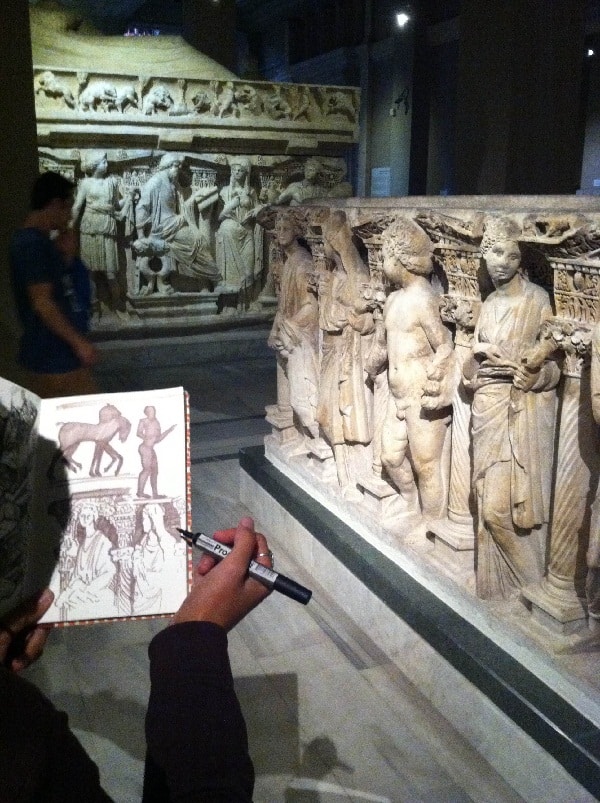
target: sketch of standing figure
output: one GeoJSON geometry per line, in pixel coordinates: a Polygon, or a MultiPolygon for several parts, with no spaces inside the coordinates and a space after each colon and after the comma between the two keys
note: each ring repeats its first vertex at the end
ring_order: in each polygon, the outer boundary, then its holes
{"type": "Polygon", "coordinates": [[[185,545],[172,533],[167,528],[165,521],[166,516],[164,507],[157,503],[151,503],[144,506],[142,513],[142,538],[134,548],[133,559],[133,574],[135,582],[133,605],[133,615],[168,613],[176,608],[185,584],[186,563],[185,558],[185,545]],[[175,594],[175,603],[171,601],[175,594]]]}
{"type": "Polygon", "coordinates": [[[71,570],[61,578],[61,590],[56,596],[54,604],[61,612],[63,619],[88,619],[107,618],[118,615],[113,586],[116,570],[116,566],[111,557],[112,543],[108,536],[100,529],[96,506],[86,501],[79,509],[74,530],[74,538],[65,537],[61,549],[61,566],[71,570]]]}
{"type": "Polygon", "coordinates": [[[147,405],[144,409],[145,418],[140,420],[137,430],[137,435],[142,441],[138,448],[141,460],[142,469],[139,475],[137,493],[138,498],[160,498],[157,487],[158,471],[158,458],[154,447],[163,440],[176,427],[173,425],[162,433],[160,424],[156,416],[156,407],[147,405]],[[152,496],[145,493],[145,488],[149,479],[152,496]]]}

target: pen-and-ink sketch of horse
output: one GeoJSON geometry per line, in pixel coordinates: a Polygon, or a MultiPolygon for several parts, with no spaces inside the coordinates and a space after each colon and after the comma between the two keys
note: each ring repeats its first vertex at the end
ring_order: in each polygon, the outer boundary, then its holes
{"type": "Polygon", "coordinates": [[[75,472],[82,468],[82,464],[73,459],[73,454],[82,442],[93,442],[95,446],[89,472],[90,476],[101,476],[100,462],[104,453],[108,454],[111,460],[104,470],[105,474],[116,462],[115,477],[119,472],[123,463],[123,456],[111,446],[110,441],[118,434],[120,442],[124,442],[130,434],[131,424],[113,404],[106,404],[99,410],[99,420],[97,424],[81,422],[69,422],[61,424],[58,434],[59,447],[54,454],[47,473],[49,478],[53,479],[55,466],[59,460],[63,461],[69,469],[75,472]]]}

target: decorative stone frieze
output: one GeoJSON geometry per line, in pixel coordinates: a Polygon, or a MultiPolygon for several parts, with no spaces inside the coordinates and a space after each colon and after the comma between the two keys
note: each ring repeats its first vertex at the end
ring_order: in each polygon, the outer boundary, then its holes
{"type": "MultiPolygon", "coordinates": [[[[600,533],[590,514],[599,475],[598,439],[591,406],[589,371],[593,328],[599,322],[600,214],[589,200],[576,198],[455,198],[357,199],[313,203],[300,208],[308,223],[303,241],[311,251],[314,268],[308,281],[317,298],[321,331],[318,359],[321,366],[317,406],[335,407],[355,422],[341,443],[322,427],[312,446],[285,454],[274,439],[266,438],[266,456],[293,479],[326,495],[331,508],[385,550],[415,552],[471,592],[497,601],[519,599],[525,613],[564,638],[585,626],[588,604],[594,618],[599,596],[597,585],[600,533]],[[411,414],[424,421],[447,391],[451,402],[451,428],[444,450],[427,446],[428,430],[424,429],[419,441],[411,441],[411,414]],[[401,321],[391,322],[392,303],[407,298],[415,276],[427,276],[438,298],[437,313],[420,301],[403,308],[401,321]],[[441,519],[427,514],[422,472],[436,469],[444,476],[441,519]],[[338,470],[325,472],[313,457],[320,439],[330,441],[338,470]],[[437,357],[436,313],[449,331],[454,357],[437,357]],[[335,384],[326,381],[329,364],[332,334],[339,339],[339,375],[335,384]],[[428,264],[417,227],[430,241],[433,268],[428,264]],[[391,403],[396,421],[392,441],[386,411],[391,403]],[[351,350],[353,369],[347,371],[342,337],[351,350]],[[365,440],[356,422],[364,415],[369,424],[365,440]],[[349,247],[348,229],[355,249],[349,247]]],[[[291,425],[299,432],[299,422],[294,414],[291,425]]]]}
{"type": "Polygon", "coordinates": [[[351,145],[357,138],[359,92],[354,88],[207,79],[184,79],[171,76],[90,72],[34,65],[34,85],[39,144],[58,147],[65,145],[113,147],[130,139],[138,147],[161,149],[204,149],[218,143],[221,151],[225,141],[244,142],[244,152],[287,153],[296,149],[317,153],[327,144],[339,151],[341,144],[351,145]],[[126,125],[134,130],[123,131],[126,125]]]}

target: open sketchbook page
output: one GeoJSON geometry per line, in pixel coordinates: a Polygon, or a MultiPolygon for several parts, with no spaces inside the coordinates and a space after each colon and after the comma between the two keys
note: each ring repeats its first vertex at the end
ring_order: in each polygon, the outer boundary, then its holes
{"type": "Polygon", "coordinates": [[[42,621],[62,623],[175,613],[188,591],[189,553],[176,528],[189,524],[187,432],[187,404],[183,388],[167,389],[42,400],[38,428],[40,441],[53,444],[38,454],[33,509],[34,520],[45,522],[45,532],[39,536],[39,565],[54,564],[50,584],[56,600],[42,621]]]}

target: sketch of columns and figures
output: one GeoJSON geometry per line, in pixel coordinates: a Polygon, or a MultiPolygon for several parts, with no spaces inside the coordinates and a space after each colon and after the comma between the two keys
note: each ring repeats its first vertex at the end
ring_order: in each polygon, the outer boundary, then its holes
{"type": "Polygon", "coordinates": [[[63,531],[51,585],[57,597],[45,620],[50,621],[73,621],[141,615],[159,615],[174,612],[187,593],[187,550],[176,529],[189,526],[187,475],[186,402],[183,388],[42,400],[38,434],[56,448],[41,460],[34,508],[48,523],[48,530],[63,531]]]}
{"type": "Polygon", "coordinates": [[[101,494],[79,494],[71,500],[71,515],[61,545],[57,571],[50,585],[55,594],[55,599],[47,617],[59,621],[82,621],[143,615],[159,615],[169,613],[176,609],[187,583],[186,548],[176,529],[181,523],[183,510],[171,501],[134,506],[123,488],[119,493],[101,494]]]}

